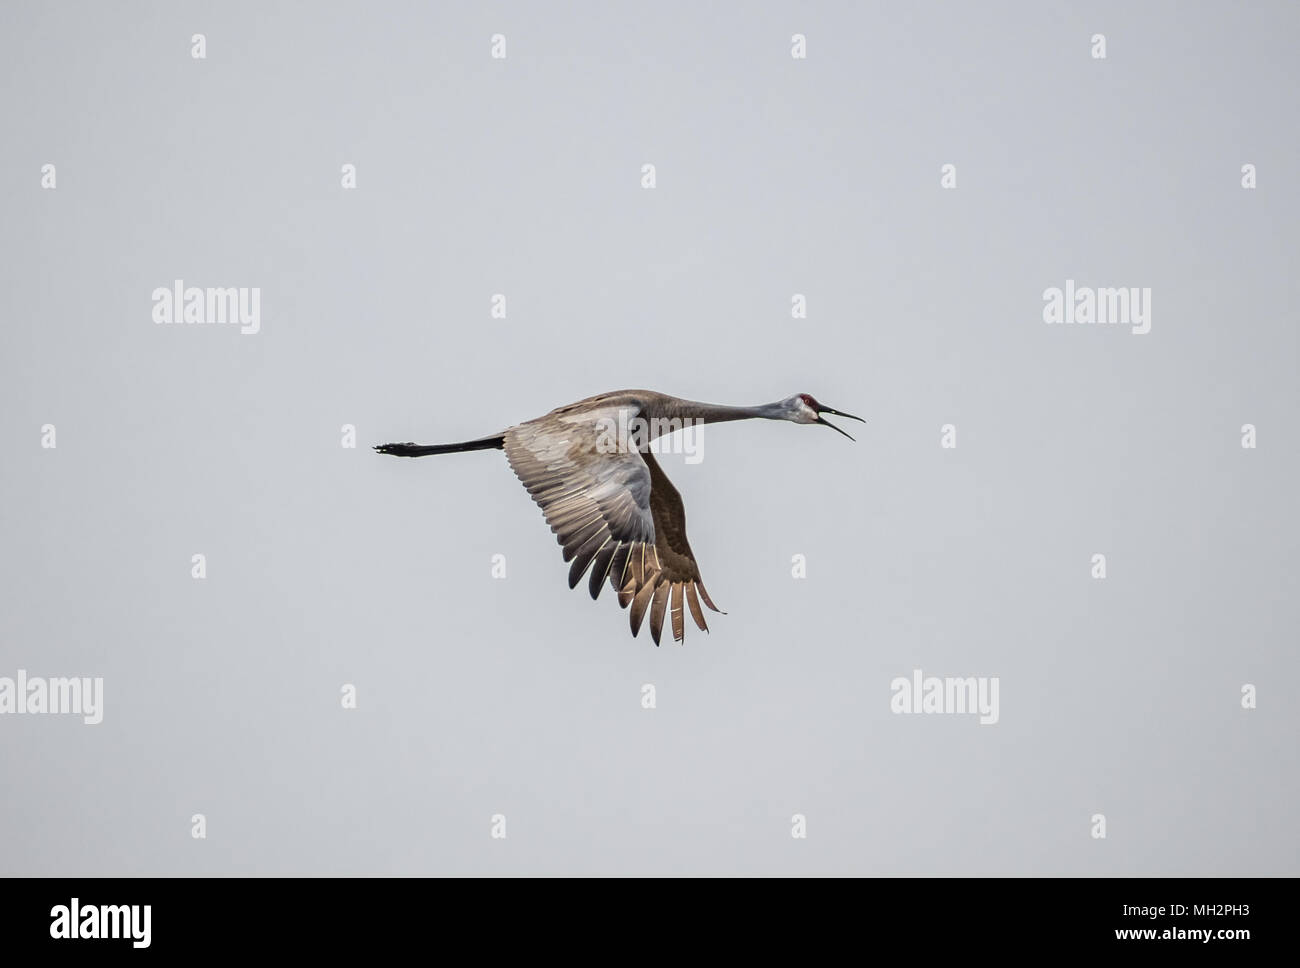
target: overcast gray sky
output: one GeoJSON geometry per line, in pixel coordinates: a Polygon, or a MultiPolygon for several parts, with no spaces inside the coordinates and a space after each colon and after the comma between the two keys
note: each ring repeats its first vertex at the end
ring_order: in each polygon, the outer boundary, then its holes
{"type": "Polygon", "coordinates": [[[6,294],[0,338],[1,675],[103,677],[103,723],[52,715],[0,715],[0,873],[801,874],[1299,874],[1296,825],[1297,428],[1298,12],[1293,3],[885,4],[83,3],[6,3],[0,33],[0,278],[6,294]],[[680,646],[632,638],[613,598],[567,590],[560,548],[498,451],[404,461],[369,452],[384,440],[455,441],[490,433],[584,396],[628,386],[741,405],[806,393],[867,419],[854,444],[824,429],[754,421],[708,429],[703,462],[663,459],[686,504],[691,542],[721,615],[680,646]],[[923,674],[999,678],[1000,719],[890,713],[891,681],[923,674]],[[154,323],[152,292],[180,280],[188,286],[260,289],[260,331],[154,323]],[[1150,289],[1151,328],[1045,324],[1043,291],[1067,285],[1150,289]]]}

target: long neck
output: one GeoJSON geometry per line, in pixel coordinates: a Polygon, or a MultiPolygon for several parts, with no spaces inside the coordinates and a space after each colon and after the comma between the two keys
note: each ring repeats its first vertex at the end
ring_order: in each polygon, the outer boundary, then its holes
{"type": "Polygon", "coordinates": [[[691,401],[674,398],[666,398],[654,407],[650,415],[655,417],[697,420],[707,423],[714,423],[758,418],[769,419],[781,419],[780,404],[767,404],[756,406],[728,406],[691,401]]]}

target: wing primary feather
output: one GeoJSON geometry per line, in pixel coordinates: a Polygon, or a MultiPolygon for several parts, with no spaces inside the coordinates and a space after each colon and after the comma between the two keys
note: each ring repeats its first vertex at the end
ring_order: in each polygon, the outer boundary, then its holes
{"type": "Polygon", "coordinates": [[[574,558],[569,573],[569,588],[575,588],[598,552],[608,543],[612,540],[609,536],[598,532],[580,549],[574,558]]]}
{"type": "Polygon", "coordinates": [[[710,609],[721,614],[727,614],[721,610],[713,603],[701,581],[696,578],[695,585],[706,606],[710,609]]]}
{"type": "Polygon", "coordinates": [[[694,620],[700,630],[707,632],[708,628],[704,618],[703,612],[696,592],[694,582],[684,582],[686,600],[694,620]]]}
{"type": "Polygon", "coordinates": [[[674,641],[684,642],[683,582],[674,582],[671,586],[671,596],[670,615],[674,641]]]}
{"type": "Polygon", "coordinates": [[[632,561],[632,566],[633,580],[637,589],[644,585],[646,577],[645,558],[645,552],[646,546],[644,542],[640,542],[638,550],[634,555],[632,561]]]}
{"type": "Polygon", "coordinates": [[[631,603],[631,609],[629,617],[631,630],[634,637],[638,635],[648,606],[655,587],[653,582],[646,582],[638,590],[631,603]]]}
{"type": "Polygon", "coordinates": [[[629,556],[631,552],[631,544],[623,543],[617,548],[613,557],[609,573],[609,577],[612,587],[616,593],[621,592],[625,581],[625,574],[629,556]]]}
{"type": "Polygon", "coordinates": [[[589,528],[592,524],[602,522],[603,516],[599,509],[593,510],[587,508],[579,515],[570,514],[553,516],[550,520],[551,530],[556,533],[561,544],[565,544],[572,537],[589,528]]]}
{"type": "Polygon", "coordinates": [[[625,608],[631,604],[640,586],[637,579],[637,568],[640,558],[639,546],[633,545],[630,550],[619,592],[619,601],[620,607],[625,608]]]}
{"type": "Polygon", "coordinates": [[[619,546],[610,538],[594,557],[589,586],[589,591],[593,600],[597,600],[619,546]]]}
{"type": "Polygon", "coordinates": [[[670,593],[670,583],[666,580],[661,580],[657,583],[654,593],[650,617],[650,630],[656,646],[660,644],[664,616],[670,593]]]}
{"type": "Polygon", "coordinates": [[[563,557],[566,562],[571,560],[595,537],[600,535],[605,531],[602,519],[598,518],[587,526],[580,532],[576,532],[563,542],[563,557]]]}

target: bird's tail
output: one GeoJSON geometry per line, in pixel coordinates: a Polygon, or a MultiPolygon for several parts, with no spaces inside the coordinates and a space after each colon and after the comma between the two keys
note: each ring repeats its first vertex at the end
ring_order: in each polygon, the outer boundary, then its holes
{"type": "Polygon", "coordinates": [[[420,445],[410,442],[384,444],[375,446],[374,450],[379,453],[405,457],[417,457],[489,449],[500,449],[504,447],[504,434],[498,434],[465,442],[433,445],[420,445]]]}

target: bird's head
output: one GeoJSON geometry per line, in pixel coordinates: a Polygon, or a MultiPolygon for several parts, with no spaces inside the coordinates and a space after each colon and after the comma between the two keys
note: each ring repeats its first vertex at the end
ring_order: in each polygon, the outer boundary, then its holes
{"type": "Polygon", "coordinates": [[[822,415],[829,414],[866,422],[862,418],[830,408],[822,404],[809,394],[803,393],[791,397],[782,402],[786,418],[794,422],[804,424],[819,424],[830,427],[852,440],[853,438],[843,430],[826,420],[822,415]]]}

